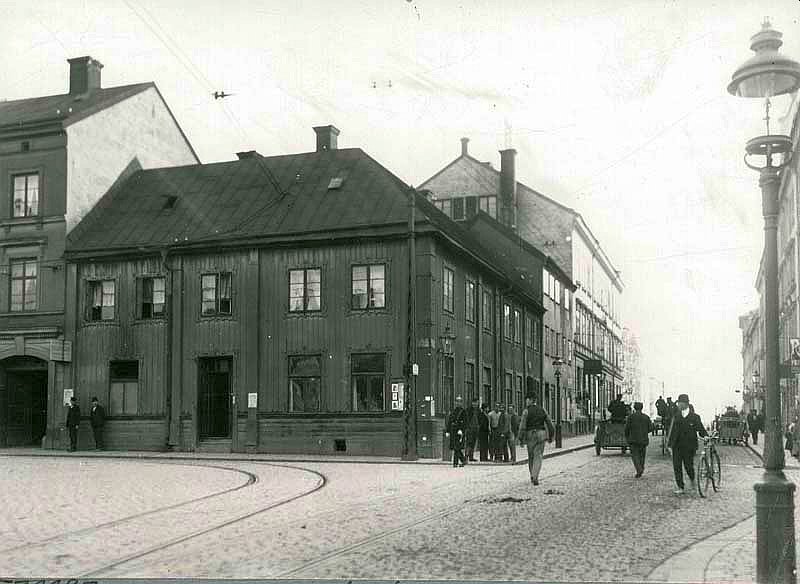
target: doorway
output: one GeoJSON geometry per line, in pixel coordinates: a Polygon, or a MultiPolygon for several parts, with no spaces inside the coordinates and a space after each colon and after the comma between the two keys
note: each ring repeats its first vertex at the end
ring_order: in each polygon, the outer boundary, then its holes
{"type": "Polygon", "coordinates": [[[231,371],[232,359],[228,357],[199,358],[198,401],[198,434],[200,440],[212,438],[231,438],[231,371]]]}
{"type": "Polygon", "coordinates": [[[6,373],[5,441],[7,447],[40,446],[47,429],[47,361],[29,357],[15,357],[2,362],[6,373]]]}

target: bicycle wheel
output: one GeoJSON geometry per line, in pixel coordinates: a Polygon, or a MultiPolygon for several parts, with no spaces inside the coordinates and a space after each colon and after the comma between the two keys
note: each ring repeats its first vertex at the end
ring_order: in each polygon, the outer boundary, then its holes
{"type": "Polygon", "coordinates": [[[698,492],[701,497],[705,498],[708,487],[712,482],[711,469],[705,454],[698,460],[695,476],[695,482],[697,486],[698,492]]]}
{"type": "Polygon", "coordinates": [[[715,492],[719,490],[721,483],[721,461],[719,455],[715,449],[711,454],[710,468],[713,474],[712,477],[712,485],[715,492]]]}

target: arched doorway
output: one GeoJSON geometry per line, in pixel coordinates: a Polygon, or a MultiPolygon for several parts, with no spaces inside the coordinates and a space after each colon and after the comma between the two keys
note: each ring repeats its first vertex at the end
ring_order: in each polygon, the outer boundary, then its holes
{"type": "Polygon", "coordinates": [[[0,361],[2,368],[0,375],[3,397],[0,410],[0,422],[2,422],[2,443],[7,447],[22,446],[40,446],[47,429],[47,393],[48,369],[46,361],[32,357],[23,357],[17,356],[0,361]]]}

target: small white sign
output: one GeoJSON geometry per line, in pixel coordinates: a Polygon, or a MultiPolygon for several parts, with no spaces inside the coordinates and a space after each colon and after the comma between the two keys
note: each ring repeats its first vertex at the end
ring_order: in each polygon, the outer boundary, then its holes
{"type": "Polygon", "coordinates": [[[256,393],[248,393],[248,408],[256,408],[257,406],[257,400],[258,394],[256,393]]]}
{"type": "Polygon", "coordinates": [[[63,391],[63,399],[64,405],[70,405],[71,398],[74,396],[74,389],[69,388],[68,390],[66,387],[63,391]]]}
{"type": "Polygon", "coordinates": [[[419,374],[419,366],[417,363],[413,363],[415,364],[412,364],[412,375],[414,376],[418,376],[419,374]]]}

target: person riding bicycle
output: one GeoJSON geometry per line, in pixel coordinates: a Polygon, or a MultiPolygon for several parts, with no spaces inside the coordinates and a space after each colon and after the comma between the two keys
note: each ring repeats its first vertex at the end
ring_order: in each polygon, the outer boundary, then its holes
{"type": "Polygon", "coordinates": [[[680,394],[677,401],[677,409],[678,413],[674,418],[669,437],[669,446],[672,450],[673,468],[677,487],[673,493],[679,495],[684,493],[683,469],[685,469],[690,481],[694,484],[695,479],[694,464],[694,457],[698,447],[697,436],[707,436],[708,434],[699,415],[693,412],[693,408],[690,409],[688,394],[680,394]]]}

